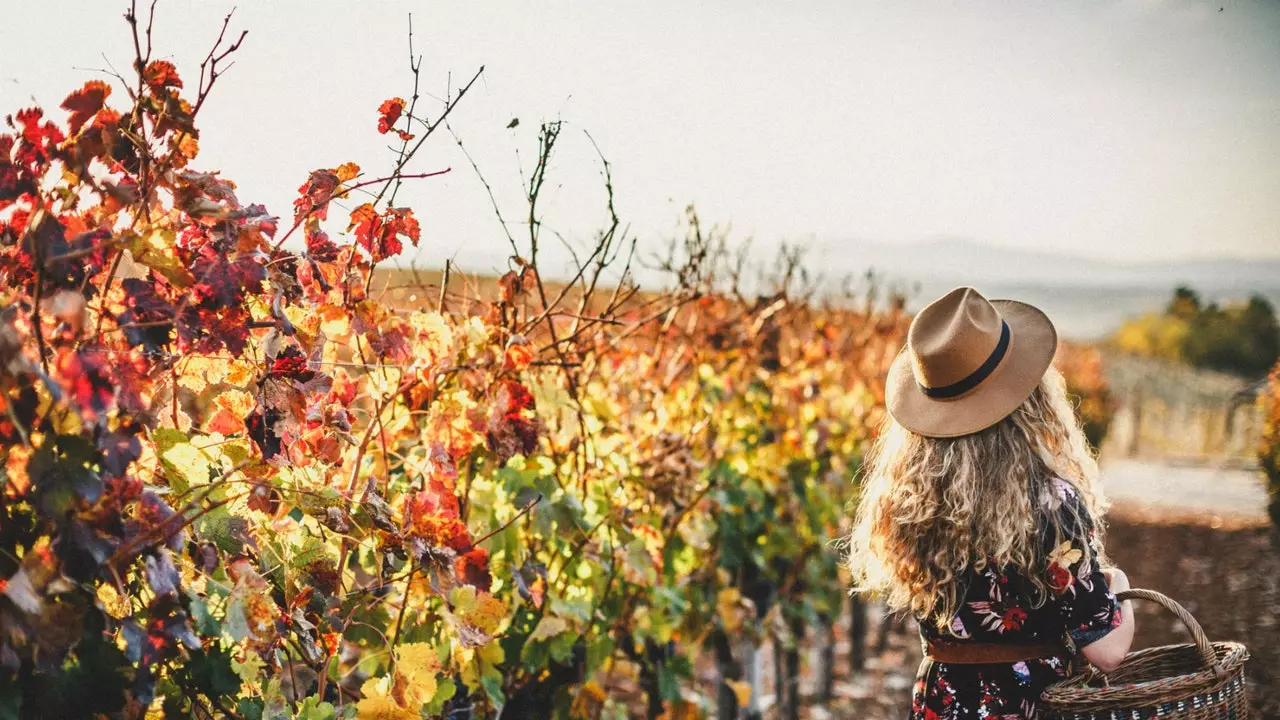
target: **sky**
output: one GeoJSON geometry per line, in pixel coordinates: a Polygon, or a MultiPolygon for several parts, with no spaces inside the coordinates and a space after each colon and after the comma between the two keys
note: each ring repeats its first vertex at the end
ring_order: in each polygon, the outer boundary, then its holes
{"type": "MultiPolygon", "coordinates": [[[[406,31],[412,13],[415,51],[423,55],[422,91],[440,96],[486,68],[449,123],[477,162],[515,233],[524,233],[521,185],[536,156],[538,123],[560,119],[565,127],[543,199],[546,226],[581,248],[606,218],[600,164],[592,138],[612,165],[617,210],[647,253],[678,233],[686,205],[763,249],[781,241],[839,247],[844,241],[908,244],[948,238],[1111,261],[1280,256],[1280,3],[1275,0],[1075,0],[1066,3],[819,0],[623,1],[241,0],[230,26],[250,33],[201,115],[200,168],[219,170],[238,184],[240,197],[288,217],[296,191],[311,170],[354,160],[373,178],[388,173],[395,159],[376,129],[376,108],[385,98],[412,94],[406,31]]],[[[0,0],[8,32],[0,50],[0,113],[38,102],[54,114],[63,97],[108,64],[127,71],[133,52],[120,0],[0,0]]],[[[439,266],[447,257],[480,272],[505,266],[507,244],[484,187],[447,132],[430,140],[409,171],[453,170],[440,178],[408,181],[398,200],[422,218],[424,241],[414,261],[439,266]]],[[[190,85],[232,1],[158,0],[154,56],[173,60],[190,85]]],[[[423,96],[429,116],[440,103],[423,96]]]]}

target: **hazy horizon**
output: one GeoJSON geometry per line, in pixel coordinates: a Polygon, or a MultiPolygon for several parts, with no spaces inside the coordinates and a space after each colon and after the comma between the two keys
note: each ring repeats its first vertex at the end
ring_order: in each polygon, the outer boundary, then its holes
{"type": "MultiPolygon", "coordinates": [[[[1133,0],[1063,4],[802,3],[588,4],[557,0],[541,4],[430,2],[331,3],[284,0],[237,7],[231,29],[250,34],[201,115],[201,169],[218,169],[239,184],[241,197],[288,217],[294,194],[310,170],[355,160],[373,177],[384,175],[394,159],[374,127],[380,101],[413,91],[407,66],[406,21],[413,12],[416,50],[424,55],[423,93],[459,87],[482,64],[488,69],[450,120],[483,170],[508,218],[521,217],[521,174],[530,168],[540,120],[562,118],[566,131],[544,204],[546,225],[580,247],[605,218],[599,163],[587,129],[612,164],[619,213],[645,247],[676,234],[685,204],[696,204],[704,222],[731,225],[735,237],[753,236],[765,250],[783,241],[814,247],[857,238],[906,250],[942,238],[1119,264],[1166,260],[1280,258],[1280,51],[1280,2],[1133,0]]],[[[57,118],[61,99],[107,64],[127,70],[133,49],[122,15],[126,1],[20,4],[4,11],[16,32],[0,50],[0,105],[7,114],[36,100],[57,118]],[[57,24],[41,20],[51,7],[61,10],[57,24]]],[[[401,197],[423,220],[424,244],[406,260],[439,267],[447,257],[480,272],[501,268],[509,251],[482,184],[444,131],[410,169],[454,168],[448,176],[407,183],[401,197]]],[[[232,1],[159,0],[155,29],[156,57],[174,60],[190,85],[232,1]]],[[[568,254],[552,248],[551,262],[564,262],[568,254]]]]}

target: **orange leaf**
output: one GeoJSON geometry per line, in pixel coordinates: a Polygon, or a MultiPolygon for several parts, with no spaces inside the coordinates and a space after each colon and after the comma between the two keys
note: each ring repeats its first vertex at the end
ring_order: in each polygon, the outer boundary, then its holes
{"type": "Polygon", "coordinates": [[[394,97],[383,102],[378,109],[379,114],[378,129],[379,133],[384,134],[390,132],[403,113],[405,102],[402,98],[394,97]]]}
{"type": "Polygon", "coordinates": [[[163,60],[155,60],[148,64],[144,72],[144,80],[153,89],[167,87],[182,88],[183,84],[173,64],[163,60]]]}
{"type": "Polygon", "coordinates": [[[197,140],[191,135],[187,134],[183,134],[178,144],[178,149],[185,158],[189,159],[193,159],[197,156],[199,148],[197,140]]]}
{"type": "Polygon", "coordinates": [[[534,351],[524,339],[518,336],[512,338],[505,351],[504,364],[504,369],[511,370],[518,372],[528,368],[534,358],[534,351]]]}
{"type": "Polygon", "coordinates": [[[340,182],[348,182],[358,176],[360,172],[360,168],[355,162],[348,162],[339,166],[333,171],[340,182]]]}
{"type": "Polygon", "coordinates": [[[111,94],[112,88],[103,81],[92,80],[85,83],[83,87],[67,96],[60,106],[71,113],[69,120],[69,129],[72,134],[76,133],[88,120],[102,109],[105,99],[111,94]]]}

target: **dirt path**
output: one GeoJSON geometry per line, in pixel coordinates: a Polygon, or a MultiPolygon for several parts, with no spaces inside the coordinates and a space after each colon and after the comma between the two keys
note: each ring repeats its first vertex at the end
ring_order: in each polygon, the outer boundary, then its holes
{"type": "Polygon", "coordinates": [[[1157,510],[1198,516],[1212,523],[1214,517],[1238,521],[1255,520],[1265,523],[1267,498],[1260,474],[1255,470],[1213,466],[1164,463],[1147,460],[1104,459],[1102,466],[1103,486],[1116,504],[1130,510],[1148,511],[1157,510]]]}

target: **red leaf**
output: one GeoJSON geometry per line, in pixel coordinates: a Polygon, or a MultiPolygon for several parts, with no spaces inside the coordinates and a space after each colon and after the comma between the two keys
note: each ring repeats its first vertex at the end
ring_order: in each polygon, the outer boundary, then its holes
{"type": "Polygon", "coordinates": [[[475,586],[479,590],[488,591],[493,583],[489,568],[489,554],[484,548],[474,548],[456,558],[454,567],[457,579],[466,584],[475,586]]]}
{"type": "Polygon", "coordinates": [[[372,204],[365,203],[352,211],[348,231],[354,230],[357,243],[367,251],[375,262],[397,255],[404,250],[400,237],[406,237],[416,246],[420,237],[420,228],[410,209],[390,208],[380,217],[372,204]]]}
{"type": "Polygon", "coordinates": [[[173,64],[163,60],[155,60],[148,64],[144,72],[144,80],[152,89],[167,87],[182,88],[183,84],[173,64]]]}
{"type": "Polygon", "coordinates": [[[91,420],[98,418],[110,408],[114,399],[114,387],[104,365],[98,357],[75,351],[66,351],[57,358],[54,373],[67,396],[76,406],[82,417],[91,420]]]}
{"type": "Polygon", "coordinates": [[[22,126],[13,160],[14,163],[31,175],[42,175],[46,166],[56,154],[58,145],[65,140],[65,136],[57,126],[49,121],[42,122],[44,115],[40,108],[28,108],[17,112],[14,117],[22,126]]]}
{"type": "Polygon", "coordinates": [[[329,238],[327,234],[322,231],[308,232],[306,236],[306,249],[307,255],[317,262],[325,263],[334,262],[338,258],[339,249],[329,238]]]}
{"type": "Polygon", "coordinates": [[[317,170],[312,172],[307,181],[299,189],[300,197],[294,202],[295,212],[295,221],[305,217],[313,215],[322,220],[327,218],[327,208],[333,194],[340,182],[340,177],[331,171],[327,170],[317,170]]]}
{"type": "Polygon", "coordinates": [[[378,133],[385,134],[390,132],[401,116],[404,110],[405,102],[402,98],[394,97],[383,102],[378,109],[379,114],[378,127],[378,133]]]}
{"type": "Polygon", "coordinates": [[[61,104],[62,108],[70,112],[69,129],[72,134],[77,133],[89,119],[100,111],[103,107],[105,99],[111,94],[112,88],[104,82],[97,80],[92,80],[85,83],[83,87],[67,96],[61,104]]]}
{"type": "Polygon", "coordinates": [[[283,377],[305,383],[309,381],[315,377],[315,372],[308,368],[308,361],[305,355],[295,347],[289,346],[277,355],[269,372],[273,376],[283,377]]]}
{"type": "Polygon", "coordinates": [[[536,450],[540,424],[532,414],[535,399],[525,386],[512,380],[505,380],[496,384],[493,394],[493,403],[486,431],[486,442],[489,450],[495,454],[501,467],[515,454],[529,455],[536,450]]]}

